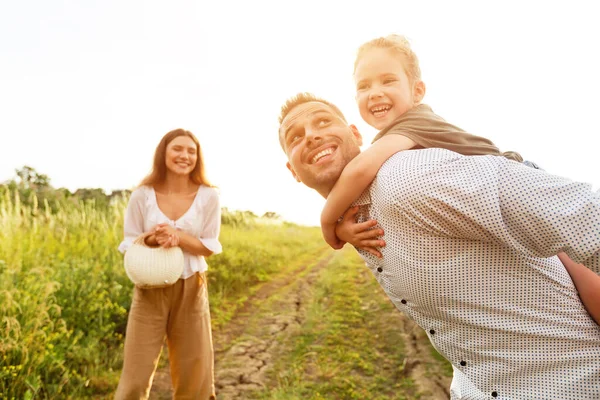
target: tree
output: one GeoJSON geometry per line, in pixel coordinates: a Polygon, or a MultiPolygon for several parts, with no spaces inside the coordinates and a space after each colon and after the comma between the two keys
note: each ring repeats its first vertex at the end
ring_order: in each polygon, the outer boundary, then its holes
{"type": "Polygon", "coordinates": [[[263,214],[262,218],[271,219],[281,219],[281,216],[275,212],[268,211],[263,214]]]}
{"type": "Polygon", "coordinates": [[[29,166],[24,166],[20,169],[15,170],[17,177],[16,183],[19,188],[24,189],[31,189],[37,191],[46,189],[51,188],[50,183],[50,179],[47,175],[38,173],[35,169],[29,166]]]}

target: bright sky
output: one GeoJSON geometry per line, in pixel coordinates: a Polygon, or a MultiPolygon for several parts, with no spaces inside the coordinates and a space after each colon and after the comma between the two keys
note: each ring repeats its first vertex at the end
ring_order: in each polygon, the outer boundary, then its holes
{"type": "Polygon", "coordinates": [[[277,141],[277,116],[282,102],[299,91],[310,91],[337,104],[369,143],[376,132],[361,120],[354,102],[352,71],[356,49],[365,41],[392,33],[407,35],[419,57],[427,90],[424,102],[450,122],[470,132],[491,139],[501,150],[514,150],[553,173],[600,187],[599,150],[600,62],[597,49],[600,30],[595,1],[436,2],[426,1],[237,1],[38,1],[1,2],[0,10],[0,182],[14,177],[14,170],[26,164],[49,176],[54,187],[120,189],[134,187],[149,170],[154,149],[163,134],[179,126],[195,133],[203,146],[209,177],[220,187],[223,207],[264,213],[272,210],[295,222],[317,225],[323,201],[318,194],[295,182],[285,166],[286,159],[277,141]]]}

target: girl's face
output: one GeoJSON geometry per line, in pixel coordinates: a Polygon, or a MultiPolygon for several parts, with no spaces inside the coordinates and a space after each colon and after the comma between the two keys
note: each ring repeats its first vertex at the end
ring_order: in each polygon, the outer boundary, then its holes
{"type": "Polygon", "coordinates": [[[411,84],[405,71],[401,56],[388,49],[374,48],[364,53],[355,70],[356,94],[356,99],[361,116],[365,122],[377,129],[381,130],[419,103],[424,95],[424,85],[422,81],[411,84]]]}
{"type": "Polygon", "coordinates": [[[178,175],[189,175],[193,170],[197,161],[197,147],[193,140],[187,136],[178,136],[167,145],[165,160],[166,167],[168,172],[178,175]]]}

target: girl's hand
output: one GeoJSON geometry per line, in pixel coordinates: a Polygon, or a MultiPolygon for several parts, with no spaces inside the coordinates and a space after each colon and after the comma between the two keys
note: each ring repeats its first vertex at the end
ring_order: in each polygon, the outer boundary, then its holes
{"type": "Polygon", "coordinates": [[[345,242],[339,240],[336,234],[336,224],[328,224],[322,223],[322,233],[325,240],[333,249],[340,249],[344,246],[345,242]]]}
{"type": "Polygon", "coordinates": [[[386,246],[385,241],[379,238],[384,234],[382,229],[377,227],[377,220],[371,220],[360,223],[356,223],[356,217],[359,207],[352,207],[346,211],[341,222],[337,224],[335,231],[336,236],[339,240],[350,243],[355,247],[364,250],[377,257],[382,258],[381,252],[377,249],[386,246]]]}

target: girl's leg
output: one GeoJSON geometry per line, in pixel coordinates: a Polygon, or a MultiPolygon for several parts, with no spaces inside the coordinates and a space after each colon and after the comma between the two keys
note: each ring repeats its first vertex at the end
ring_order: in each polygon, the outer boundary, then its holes
{"type": "Polygon", "coordinates": [[[214,374],[214,360],[211,329],[211,323],[205,274],[196,274],[184,281],[180,291],[173,293],[173,303],[167,327],[167,341],[169,348],[169,355],[174,394],[174,399],[191,399],[204,400],[215,399],[214,374]]]}
{"type": "Polygon", "coordinates": [[[129,314],[124,347],[124,362],[120,380],[114,400],[147,399],[150,392],[153,377],[165,337],[169,308],[168,293],[163,289],[140,289],[136,287],[134,291],[133,300],[129,314]]]}

